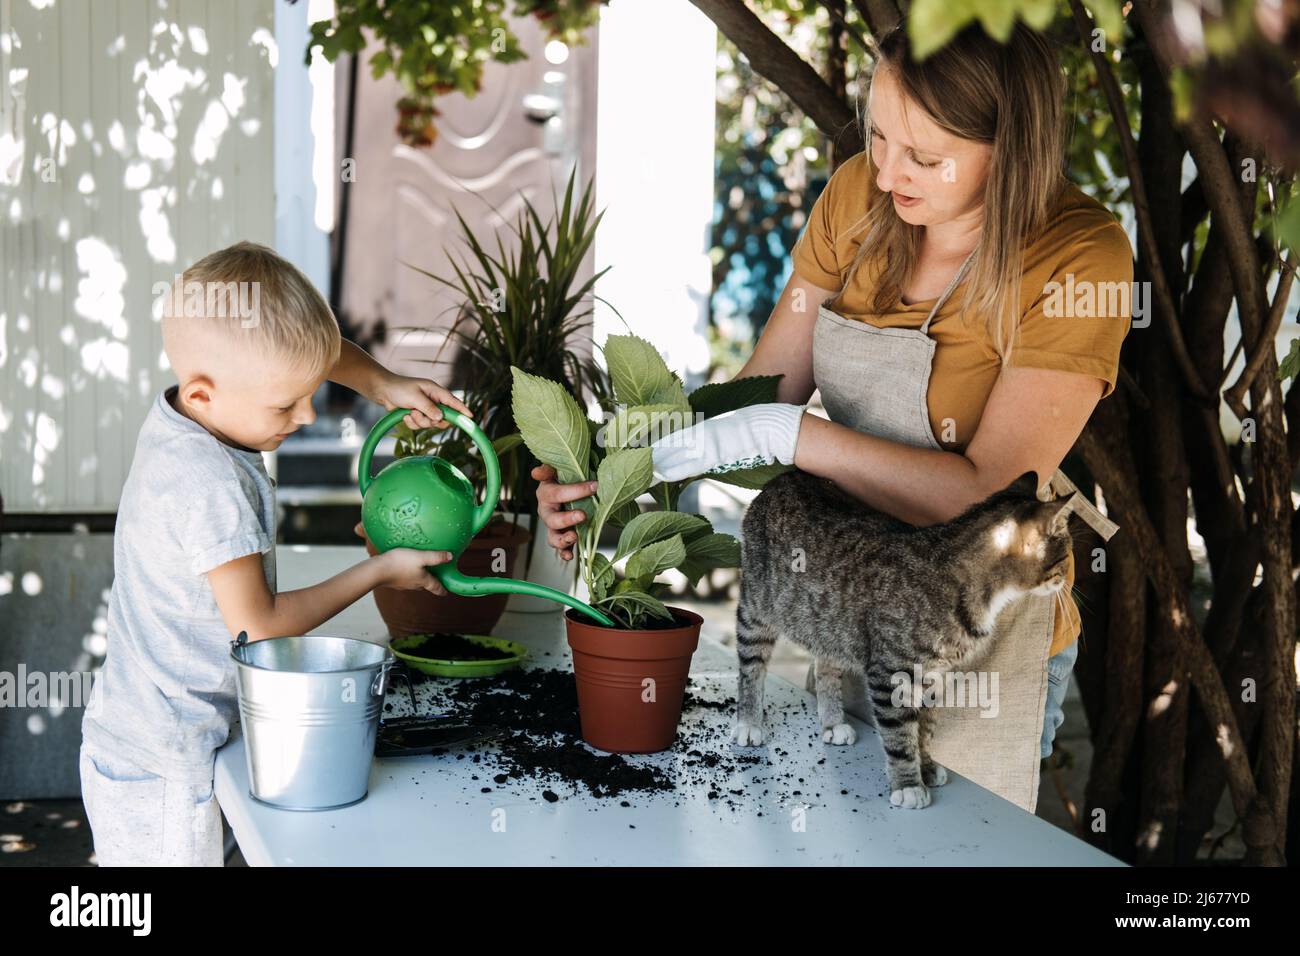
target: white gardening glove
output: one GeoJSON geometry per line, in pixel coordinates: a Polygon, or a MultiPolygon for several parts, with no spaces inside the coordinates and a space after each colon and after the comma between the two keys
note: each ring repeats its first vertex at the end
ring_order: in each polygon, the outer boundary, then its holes
{"type": "Polygon", "coordinates": [[[651,444],[654,476],[659,481],[677,481],[709,473],[721,473],[775,463],[793,464],[804,406],[782,403],[765,403],[734,410],[664,436],[651,444]]]}

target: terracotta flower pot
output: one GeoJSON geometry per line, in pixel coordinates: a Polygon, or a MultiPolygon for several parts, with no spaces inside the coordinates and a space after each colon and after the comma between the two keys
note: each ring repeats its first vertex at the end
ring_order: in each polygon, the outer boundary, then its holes
{"type": "Polygon", "coordinates": [[[601,750],[619,753],[647,753],[663,751],[672,745],[678,726],[691,659],[698,643],[703,618],[689,610],[669,607],[677,619],[688,623],[678,627],[640,630],[619,630],[595,624],[575,609],[565,610],[566,633],[572,652],[579,705],[582,736],[587,743],[601,750]]]}
{"type": "MultiPolygon", "coordinates": [[[[489,634],[503,615],[510,594],[469,597],[454,595],[439,596],[424,590],[406,590],[380,586],[372,592],[378,609],[393,638],[441,631],[478,634],[489,634]]],[[[472,538],[457,565],[465,575],[483,577],[511,577],[519,549],[528,539],[529,531],[504,521],[494,520],[472,538]],[[504,549],[505,571],[494,570],[492,564],[498,548],[504,549]]],[[[367,537],[366,546],[369,555],[378,553],[367,537]]]]}

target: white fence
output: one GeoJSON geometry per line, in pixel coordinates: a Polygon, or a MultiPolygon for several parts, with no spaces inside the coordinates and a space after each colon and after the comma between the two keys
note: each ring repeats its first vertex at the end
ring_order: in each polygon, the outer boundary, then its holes
{"type": "Polygon", "coordinates": [[[9,512],[115,511],[142,418],[169,376],[151,289],[206,252],[242,238],[272,244],[275,232],[272,122],[275,12],[273,0],[0,0],[0,456],[0,493],[9,512]]]}

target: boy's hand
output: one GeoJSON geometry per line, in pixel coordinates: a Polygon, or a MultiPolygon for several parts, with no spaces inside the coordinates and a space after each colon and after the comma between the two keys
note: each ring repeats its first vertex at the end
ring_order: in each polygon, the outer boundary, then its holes
{"type": "Polygon", "coordinates": [[[438,595],[447,595],[446,591],[436,577],[426,567],[445,563],[451,559],[450,551],[430,551],[408,548],[394,548],[371,559],[379,562],[384,585],[403,590],[424,589],[438,595]]]}
{"type": "MultiPolygon", "coordinates": [[[[373,556],[371,560],[379,562],[383,585],[400,589],[417,589],[424,588],[435,594],[446,595],[446,591],[436,577],[426,570],[426,566],[442,564],[451,560],[451,552],[398,548],[373,556]]],[[[354,525],[354,533],[368,540],[362,521],[354,525]]]]}
{"type": "Polygon", "coordinates": [[[470,410],[447,389],[429,379],[422,379],[389,373],[380,383],[372,398],[388,411],[402,407],[411,408],[412,412],[402,418],[406,425],[413,430],[432,427],[445,428],[449,426],[438,407],[439,403],[447,405],[472,418],[470,410]]]}

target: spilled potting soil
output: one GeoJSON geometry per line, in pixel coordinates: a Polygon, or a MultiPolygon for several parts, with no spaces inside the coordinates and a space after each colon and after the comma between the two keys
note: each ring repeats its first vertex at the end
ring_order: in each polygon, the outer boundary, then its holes
{"type": "Polygon", "coordinates": [[[436,632],[420,636],[420,641],[401,647],[402,654],[427,660],[482,661],[503,660],[515,656],[511,652],[469,640],[461,634],[448,632],[436,632]]]}
{"type": "MultiPolygon", "coordinates": [[[[787,802],[807,802],[822,796],[802,777],[780,768],[789,754],[778,746],[746,752],[734,748],[729,740],[730,721],[713,712],[734,713],[734,695],[712,700],[701,695],[693,678],[688,684],[678,734],[665,759],[648,760],[596,751],[581,740],[576,687],[572,671],[537,667],[510,671],[490,678],[455,681],[416,675],[415,686],[423,710],[459,717],[472,726],[497,726],[508,732],[487,746],[435,754],[430,760],[463,759],[483,768],[472,775],[485,795],[499,789],[524,791],[551,803],[584,792],[601,799],[616,798],[626,807],[634,797],[658,794],[675,801],[697,794],[739,810],[743,801],[761,797],[787,802]],[[738,787],[737,775],[761,765],[773,771],[738,787]]],[[[823,746],[812,731],[815,719],[804,702],[786,708],[769,705],[768,721],[807,722],[809,748],[823,746]]],[[[861,794],[867,798],[883,796],[874,792],[861,794]]],[[[384,710],[393,710],[392,697],[384,710]]]]}

